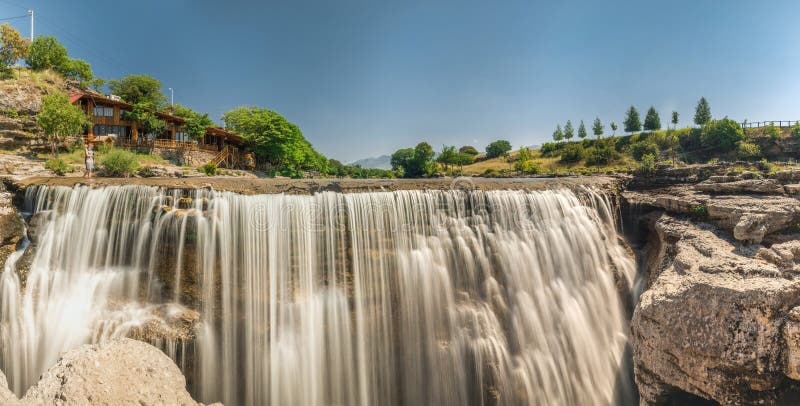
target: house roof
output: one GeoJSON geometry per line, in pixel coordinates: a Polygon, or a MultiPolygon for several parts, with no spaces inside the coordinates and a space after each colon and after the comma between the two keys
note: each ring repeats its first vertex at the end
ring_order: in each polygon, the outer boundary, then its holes
{"type": "MultiPolygon", "coordinates": [[[[102,94],[94,92],[87,92],[83,93],[74,93],[70,95],[70,103],[74,104],[82,99],[90,99],[97,103],[105,105],[117,106],[124,109],[129,110],[133,109],[134,105],[123,101],[114,99],[102,94]]],[[[175,123],[181,124],[185,123],[185,119],[166,113],[156,111],[155,115],[163,120],[175,123]]]]}

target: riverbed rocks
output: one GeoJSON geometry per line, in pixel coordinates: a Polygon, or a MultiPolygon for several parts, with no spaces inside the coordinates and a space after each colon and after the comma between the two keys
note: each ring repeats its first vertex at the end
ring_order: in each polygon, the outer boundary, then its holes
{"type": "Polygon", "coordinates": [[[165,355],[153,346],[134,340],[122,338],[111,340],[101,345],[85,345],[65,353],[60,360],[43,375],[41,380],[34,387],[30,388],[21,401],[22,405],[82,405],[86,404],[107,405],[135,404],[142,405],[198,405],[185,389],[185,379],[176,365],[165,355]]]}
{"type": "Polygon", "coordinates": [[[662,214],[654,223],[657,241],[653,246],[656,251],[650,272],[649,289],[642,294],[631,324],[635,374],[643,405],[661,404],[685,392],[726,405],[757,404],[779,404],[797,393],[797,378],[800,373],[800,307],[800,280],[795,269],[795,255],[800,252],[796,243],[768,248],[741,245],[716,227],[662,214]]]}

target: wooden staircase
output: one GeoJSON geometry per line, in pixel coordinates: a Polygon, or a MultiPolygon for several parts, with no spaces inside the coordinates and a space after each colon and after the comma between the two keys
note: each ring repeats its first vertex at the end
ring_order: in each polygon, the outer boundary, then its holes
{"type": "Polygon", "coordinates": [[[230,146],[225,146],[222,150],[218,152],[216,156],[211,161],[214,165],[219,166],[224,162],[226,167],[228,167],[230,163],[229,161],[230,155],[230,146]]]}

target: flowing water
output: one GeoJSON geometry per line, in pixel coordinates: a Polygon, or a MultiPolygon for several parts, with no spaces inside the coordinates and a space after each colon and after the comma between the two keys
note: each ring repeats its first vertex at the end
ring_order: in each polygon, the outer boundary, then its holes
{"type": "Polygon", "coordinates": [[[311,196],[273,195],[248,196],[204,190],[184,192],[137,186],[98,188],[31,187],[25,200],[31,219],[34,254],[24,281],[15,271],[21,251],[10,260],[0,280],[0,368],[8,375],[11,388],[20,396],[67,349],[117,336],[133,335],[154,322],[169,331],[169,315],[199,312],[195,338],[174,334],[142,336],[174,358],[186,374],[195,397],[204,402],[221,401],[228,405],[433,405],[533,404],[550,405],[607,405],[619,402],[625,389],[624,354],[627,323],[618,286],[631,286],[635,267],[617,241],[612,208],[603,195],[590,190],[506,191],[408,191],[348,194],[322,193],[311,196]]]}

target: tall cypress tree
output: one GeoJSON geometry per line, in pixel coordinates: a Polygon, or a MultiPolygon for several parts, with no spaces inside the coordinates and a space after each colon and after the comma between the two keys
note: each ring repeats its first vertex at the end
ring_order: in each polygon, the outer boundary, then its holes
{"type": "Polygon", "coordinates": [[[673,128],[677,129],[677,125],[679,122],[679,114],[677,111],[673,111],[672,113],[672,117],[671,122],[673,124],[673,128]]]}
{"type": "Polygon", "coordinates": [[[578,137],[582,139],[584,139],[587,135],[586,127],[585,126],[583,120],[581,120],[580,123],[578,130],[578,137]]]}
{"type": "Polygon", "coordinates": [[[633,133],[631,132],[641,131],[642,125],[639,116],[638,110],[632,105],[627,112],[625,119],[623,123],[625,132],[633,133]]]}
{"type": "Polygon", "coordinates": [[[695,124],[702,126],[710,122],[712,117],[710,107],[707,101],[703,96],[697,103],[694,119],[695,124]]]}
{"type": "Polygon", "coordinates": [[[649,131],[655,131],[660,129],[661,125],[660,118],[657,112],[653,106],[648,109],[644,123],[644,130],[649,131]]]}
{"type": "Polygon", "coordinates": [[[568,140],[570,140],[574,135],[574,129],[572,124],[570,120],[568,120],[564,128],[564,138],[568,140]]]}

